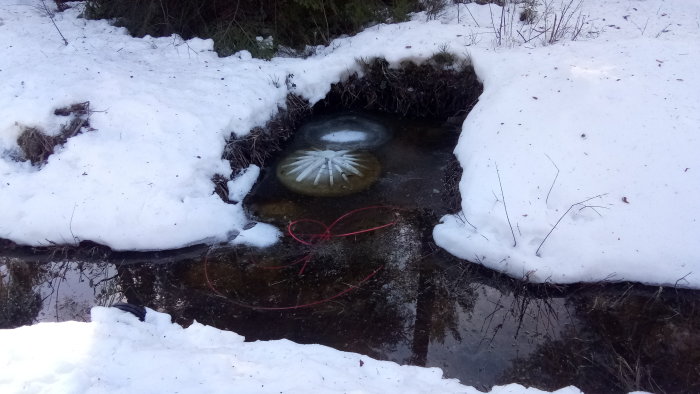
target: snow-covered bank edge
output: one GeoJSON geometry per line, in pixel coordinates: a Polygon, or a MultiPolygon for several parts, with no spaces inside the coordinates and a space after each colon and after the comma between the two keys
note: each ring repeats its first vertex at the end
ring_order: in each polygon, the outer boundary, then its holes
{"type": "Polygon", "coordinates": [[[585,2],[591,19],[603,22],[597,38],[534,48],[518,47],[505,51],[471,50],[474,66],[484,85],[484,94],[467,118],[455,153],[464,169],[460,188],[463,212],[446,218],[433,230],[436,243],[455,255],[526,281],[561,283],[608,281],[636,281],[648,284],[700,288],[700,244],[695,240],[700,233],[700,177],[691,173],[700,167],[698,128],[700,121],[700,82],[695,66],[700,60],[700,4],[680,1],[629,2],[625,1],[585,2]],[[650,31],[636,28],[640,20],[645,20],[650,31]]]}
{"type": "MultiPolygon", "coordinates": [[[[32,392],[37,393],[77,392],[148,393],[176,392],[185,393],[224,393],[228,392],[267,393],[351,392],[356,393],[481,393],[474,388],[462,385],[456,379],[443,379],[441,369],[399,365],[392,362],[380,361],[358,354],[338,351],[321,345],[300,345],[287,340],[260,342],[244,342],[244,338],[234,333],[195,323],[185,329],[171,322],[170,316],[148,309],[145,322],[141,322],[134,316],[114,308],[94,307],[92,311],[92,322],[43,323],[11,330],[0,330],[0,341],[4,345],[0,357],[0,391],[8,393],[32,392]]],[[[489,393],[545,393],[539,390],[513,384],[494,387],[489,393]]],[[[577,394],[582,392],[572,386],[555,391],[560,394],[577,394]]]]}

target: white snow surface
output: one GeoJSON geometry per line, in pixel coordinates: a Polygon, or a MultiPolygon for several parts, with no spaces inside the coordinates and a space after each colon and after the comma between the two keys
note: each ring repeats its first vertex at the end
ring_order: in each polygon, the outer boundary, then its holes
{"type": "MultiPolygon", "coordinates": [[[[256,60],[246,52],[218,59],[209,39],[135,38],[105,22],[79,19],[80,4],[54,18],[69,45],[65,45],[37,0],[18,0],[0,3],[0,236],[22,244],[42,245],[92,240],[117,249],[145,250],[175,248],[201,242],[235,242],[264,246],[275,242],[280,232],[262,223],[243,231],[249,221],[240,204],[227,204],[214,194],[213,175],[232,176],[229,163],[221,159],[225,140],[231,133],[241,136],[270,119],[291,89],[314,103],[324,97],[332,84],[357,69],[356,59],[382,56],[395,66],[405,60],[423,61],[443,48],[471,59],[485,90],[466,120],[456,152],[464,171],[460,185],[463,213],[445,217],[433,232],[436,242],[453,254],[527,280],[563,283],[612,279],[700,288],[700,211],[699,142],[700,120],[700,2],[677,0],[583,0],[588,23],[577,41],[563,40],[548,46],[538,39],[522,44],[515,33],[497,45],[490,15],[501,15],[497,5],[452,5],[434,21],[419,13],[408,23],[374,26],[355,36],[338,39],[308,59],[256,60]],[[36,127],[55,134],[62,120],[52,112],[57,108],[88,100],[92,107],[91,130],[72,138],[39,168],[13,160],[21,127],[36,127]],[[290,74],[294,85],[284,83],[290,74]]],[[[250,182],[233,182],[232,197],[247,194],[250,182]]]]}
{"type": "Polygon", "coordinates": [[[251,164],[249,167],[241,171],[241,173],[236,175],[232,180],[227,183],[227,187],[229,191],[229,195],[228,197],[231,201],[238,202],[242,201],[245,196],[255,183],[260,175],[260,167],[251,164]]]}
{"type": "MultiPolygon", "coordinates": [[[[478,390],[462,385],[455,379],[443,379],[441,369],[399,365],[392,362],[375,360],[359,354],[338,351],[322,345],[300,345],[287,340],[256,342],[245,342],[242,336],[197,323],[185,328],[172,323],[169,315],[147,310],[146,322],[141,322],[134,316],[114,308],[94,307],[91,322],[42,323],[10,330],[0,330],[0,343],[4,344],[0,357],[0,392],[11,393],[278,393],[455,393],[481,394],[478,390]]],[[[537,394],[543,391],[514,384],[492,388],[491,394],[537,394]]],[[[581,394],[575,387],[566,387],[555,392],[559,394],[581,394]]]]}

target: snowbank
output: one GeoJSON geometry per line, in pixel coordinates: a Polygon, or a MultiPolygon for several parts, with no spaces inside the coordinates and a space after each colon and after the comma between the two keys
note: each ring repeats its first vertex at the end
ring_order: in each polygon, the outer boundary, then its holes
{"type": "MultiPolygon", "coordinates": [[[[699,170],[700,78],[695,70],[700,60],[699,3],[680,0],[585,0],[588,23],[578,41],[544,46],[538,40],[516,45],[496,45],[491,15],[500,15],[497,6],[462,5],[449,8],[438,20],[426,21],[423,14],[408,23],[375,26],[353,37],[338,39],[309,59],[256,60],[244,52],[222,59],[213,54],[211,41],[195,39],[185,42],[177,37],[138,39],[104,21],[78,19],[79,7],[56,15],[56,23],[70,44],[66,46],[36,0],[21,0],[0,6],[0,158],[0,237],[31,246],[92,240],[117,249],[147,250],[175,248],[201,242],[239,242],[262,246],[274,243],[279,232],[263,223],[250,227],[240,204],[227,204],[214,194],[213,175],[231,176],[229,165],[221,159],[225,138],[232,132],[240,136],[271,118],[290,90],[314,102],[325,96],[331,84],[356,69],[355,59],[382,56],[391,62],[426,59],[443,48],[471,58],[485,87],[479,102],[467,119],[456,152],[465,171],[460,185],[463,213],[445,218],[433,231],[437,243],[455,255],[531,281],[575,282],[608,279],[700,287],[700,233],[699,170]],[[40,168],[13,160],[18,148],[16,139],[24,125],[55,133],[62,119],[52,114],[56,108],[83,101],[91,102],[93,130],[72,138],[40,168]],[[283,83],[289,76],[296,87],[283,83]]],[[[232,200],[247,194],[255,170],[229,185],[232,200]]]]}
{"type": "MultiPolygon", "coordinates": [[[[393,362],[379,361],[357,354],[338,351],[321,345],[301,345],[285,340],[262,342],[244,342],[244,338],[234,333],[195,323],[185,329],[171,322],[169,315],[148,310],[145,322],[141,322],[134,316],[114,308],[95,307],[92,311],[92,322],[43,323],[11,330],[0,330],[0,343],[4,344],[0,357],[0,392],[9,393],[278,393],[461,393],[480,394],[476,389],[461,385],[457,380],[443,379],[441,369],[401,366],[393,362]]],[[[542,393],[542,391],[513,384],[494,388],[490,393],[542,393]]],[[[555,391],[560,394],[579,394],[579,390],[570,387],[555,391]]]]}
{"type": "Polygon", "coordinates": [[[464,170],[460,185],[463,213],[445,218],[433,231],[437,243],[452,253],[519,278],[560,283],[606,280],[625,280],[700,288],[700,199],[700,154],[700,77],[696,71],[700,60],[700,3],[680,1],[586,2],[601,31],[598,38],[529,49],[522,47],[493,52],[471,51],[474,62],[485,89],[480,101],[467,118],[456,151],[464,170]]]}

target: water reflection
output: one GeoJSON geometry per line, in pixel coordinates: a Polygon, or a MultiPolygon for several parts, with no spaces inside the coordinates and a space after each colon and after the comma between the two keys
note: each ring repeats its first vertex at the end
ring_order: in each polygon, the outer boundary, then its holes
{"type": "Polygon", "coordinates": [[[653,392],[694,393],[700,392],[700,383],[697,378],[700,374],[700,306],[698,292],[662,287],[655,288],[629,284],[603,286],[589,285],[572,288],[567,297],[567,303],[578,322],[563,332],[561,338],[541,345],[530,355],[516,361],[498,380],[502,382],[514,380],[526,382],[533,382],[533,369],[538,370],[537,381],[548,386],[567,384],[579,384],[592,392],[628,392],[642,389],[653,392]]]}
{"type": "MultiPolygon", "coordinates": [[[[442,367],[446,375],[481,388],[510,381],[548,389],[574,384],[588,392],[622,392],[639,389],[672,392],[697,392],[700,360],[700,322],[697,291],[652,288],[636,285],[578,286],[561,289],[525,285],[471,265],[455,263],[441,251],[430,251],[416,261],[381,261],[384,267],[376,276],[345,296],[308,308],[273,311],[251,309],[248,305],[296,305],[324,298],[350,286],[374,267],[368,264],[326,265],[314,260],[302,276],[295,270],[263,270],[265,255],[246,250],[226,251],[209,252],[207,269],[215,288],[227,297],[223,298],[210,289],[204,274],[204,257],[167,264],[106,262],[64,262],[40,265],[6,260],[2,265],[1,322],[5,328],[41,321],[86,320],[90,305],[107,305],[119,301],[139,303],[171,314],[176,322],[186,326],[194,321],[237,332],[251,341],[285,338],[301,343],[320,343],[342,350],[353,351],[396,362],[442,367]]],[[[350,262],[362,262],[366,256],[358,252],[347,256],[350,262]]]]}

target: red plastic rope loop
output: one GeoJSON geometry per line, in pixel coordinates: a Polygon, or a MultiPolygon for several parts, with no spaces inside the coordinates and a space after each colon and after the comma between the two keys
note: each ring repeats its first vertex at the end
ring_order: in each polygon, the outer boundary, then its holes
{"type": "Polygon", "coordinates": [[[371,206],[360,208],[347,212],[336,219],[329,225],[314,219],[301,219],[290,222],[287,229],[289,235],[298,242],[308,246],[337,237],[346,237],[371,232],[397,224],[395,220],[389,222],[381,225],[365,229],[338,234],[334,234],[332,230],[339,224],[348,218],[360,212],[371,210],[389,210],[396,211],[394,207],[378,205],[379,206],[371,206]],[[297,225],[310,223],[318,226],[322,231],[315,233],[296,233],[297,225]]]}
{"type": "MultiPolygon", "coordinates": [[[[388,206],[378,205],[360,208],[347,212],[336,219],[329,225],[315,219],[301,219],[288,223],[287,232],[292,238],[303,245],[312,246],[335,238],[352,236],[375,231],[395,225],[395,220],[369,228],[337,234],[331,232],[334,228],[348,218],[360,212],[375,210],[390,210],[394,212],[399,209],[388,206]],[[310,224],[319,228],[319,232],[302,233],[296,232],[297,227],[303,224],[310,224]]],[[[218,296],[235,305],[256,310],[278,311],[291,310],[315,306],[328,302],[344,295],[358,288],[377,274],[384,266],[379,267],[355,284],[327,298],[299,305],[274,307],[270,306],[258,306],[247,304],[233,300],[218,291],[210,280],[208,272],[208,252],[204,259],[204,273],[207,286],[218,296]]],[[[268,270],[281,269],[304,263],[298,274],[302,275],[313,256],[313,249],[310,252],[286,265],[261,267],[268,270]]]]}
{"type": "Polygon", "coordinates": [[[288,264],[276,266],[265,266],[261,267],[262,269],[271,270],[275,270],[287,268],[301,263],[303,262],[305,263],[304,268],[306,264],[311,258],[311,254],[307,254],[307,255],[301,257],[288,264]]]}
{"type": "Polygon", "coordinates": [[[295,221],[290,222],[287,228],[287,231],[290,236],[298,242],[309,246],[319,242],[328,240],[331,236],[329,227],[325,223],[312,219],[300,219],[295,221]],[[296,233],[295,229],[298,225],[308,223],[316,225],[323,231],[315,233],[296,233]]]}

